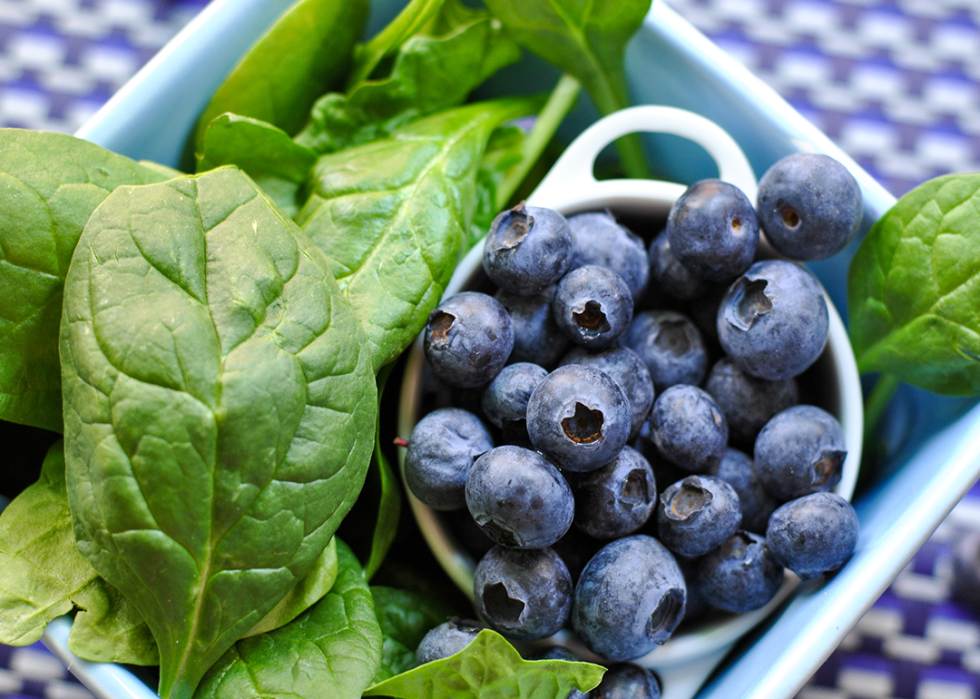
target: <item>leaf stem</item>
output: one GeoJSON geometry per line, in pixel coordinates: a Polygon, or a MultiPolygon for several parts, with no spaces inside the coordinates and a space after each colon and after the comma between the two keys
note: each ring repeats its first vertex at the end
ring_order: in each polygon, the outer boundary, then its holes
{"type": "MultiPolygon", "coordinates": [[[[600,113],[604,116],[631,106],[624,76],[619,80],[611,78],[592,85],[589,94],[592,100],[600,113]]],[[[614,144],[627,177],[635,179],[647,179],[651,178],[651,172],[647,163],[642,142],[639,135],[634,133],[622,137],[616,140],[614,144]]]]}
{"type": "Polygon", "coordinates": [[[865,404],[864,439],[865,445],[869,445],[877,427],[893,395],[901,382],[898,378],[890,374],[881,374],[865,404]]]}
{"type": "Polygon", "coordinates": [[[521,161],[507,172],[497,190],[496,210],[502,210],[538,160],[567,114],[575,105],[581,90],[581,83],[570,75],[564,74],[554,88],[547,102],[536,119],[534,124],[523,145],[521,161]]]}

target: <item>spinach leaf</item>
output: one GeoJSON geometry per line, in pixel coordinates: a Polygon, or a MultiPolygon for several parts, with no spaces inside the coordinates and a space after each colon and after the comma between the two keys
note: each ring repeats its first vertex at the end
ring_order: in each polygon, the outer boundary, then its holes
{"type": "Polygon", "coordinates": [[[213,95],[199,122],[195,138],[195,149],[201,153],[205,133],[210,122],[219,115],[228,112],[268,122],[292,135],[302,127],[316,97],[341,84],[351,64],[351,53],[365,26],[370,4],[368,0],[298,0],[259,40],[241,60],[213,95]]]}
{"type": "Polygon", "coordinates": [[[298,192],[316,161],[317,155],[311,150],[297,143],[284,131],[266,122],[233,114],[225,114],[212,120],[208,126],[203,139],[202,150],[198,155],[197,172],[204,172],[223,165],[235,165],[243,170],[291,217],[298,213],[298,192]]]}
{"type": "Polygon", "coordinates": [[[476,197],[475,178],[491,131],[506,121],[532,112],[540,101],[523,97],[472,104],[431,116],[399,129],[389,138],[321,157],[313,170],[310,198],[296,219],[316,245],[328,255],[333,273],[363,326],[371,344],[375,370],[399,355],[420,331],[433,307],[437,304],[468,241],[476,197]]]}
{"type": "Polygon", "coordinates": [[[427,598],[406,590],[382,586],[371,586],[375,610],[384,639],[381,665],[374,679],[375,684],[416,667],[415,650],[427,632],[447,620],[452,614],[450,609],[435,599],[427,598]]]}
{"type": "Polygon", "coordinates": [[[0,230],[0,342],[0,419],[62,432],[62,402],[58,339],[64,280],[75,245],[90,214],[118,185],[160,182],[170,177],[81,139],[62,134],[33,132],[19,129],[0,129],[0,211],[4,212],[0,230]]]}
{"type": "Polygon", "coordinates": [[[363,82],[369,79],[373,71],[384,58],[394,52],[411,37],[420,31],[439,11],[445,0],[411,0],[395,19],[367,43],[357,45],[354,50],[354,65],[348,78],[347,85],[348,91],[352,92],[363,82]]]}
{"type": "Polygon", "coordinates": [[[148,623],[161,651],[161,697],[189,697],[206,669],[274,607],[313,566],[362,487],[373,443],[377,398],[374,375],[359,326],[320,253],[248,177],[236,169],[225,168],[156,185],[118,188],[92,215],[81,238],[68,275],[60,340],[65,400],[67,485],[79,548],[96,570],[131,601],[148,623]]]}
{"type": "MultiPolygon", "coordinates": [[[[628,107],[630,103],[624,65],[625,50],[629,41],[641,25],[651,6],[651,0],[618,0],[614,2],[583,2],[579,0],[485,0],[486,5],[518,43],[581,82],[599,111],[604,115],[628,107]]],[[[629,177],[649,177],[639,137],[633,136],[615,142],[629,177]]]]}
{"type": "Polygon", "coordinates": [[[320,98],[314,106],[310,121],[297,138],[298,142],[320,153],[328,153],[386,136],[398,127],[415,119],[462,103],[472,90],[501,68],[518,60],[521,54],[518,46],[505,35],[499,22],[487,13],[466,10],[458,25],[453,26],[440,36],[414,35],[399,49],[390,76],[361,83],[350,94],[330,93],[320,98]]]}
{"type": "Polygon", "coordinates": [[[0,515],[0,601],[0,642],[11,645],[26,645],[38,641],[48,621],[72,611],[74,605],[72,598],[85,594],[98,576],[85,559],[75,548],[65,482],[65,464],[63,444],[59,441],[49,451],[44,461],[38,482],[28,487],[9,504],[0,515]]]}
{"type": "Polygon", "coordinates": [[[320,697],[335,699],[358,699],[376,672],[381,657],[382,635],[374,610],[373,600],[362,570],[353,553],[343,542],[338,542],[338,576],[334,587],[323,599],[291,623],[275,631],[239,641],[218,662],[208,673],[195,695],[195,699],[226,699],[320,697]]]}
{"type": "Polygon", "coordinates": [[[605,671],[601,666],[588,663],[549,660],[525,661],[510,643],[494,631],[483,629],[465,649],[449,657],[426,664],[372,686],[364,692],[365,696],[386,696],[410,699],[564,699],[573,687],[585,693],[598,685],[605,671]]]}
{"type": "Polygon", "coordinates": [[[961,174],[932,179],[906,194],[875,224],[858,249],[849,269],[849,332],[860,372],[883,372],[911,384],[942,394],[968,394],[980,392],[980,269],[980,174],[961,174]]]}
{"type": "Polygon", "coordinates": [[[84,596],[77,596],[74,600],[80,609],[74,619],[69,636],[69,649],[81,658],[99,662],[113,662],[144,666],[159,665],[159,653],[150,628],[134,606],[114,588],[96,574],[93,568],[94,581],[84,596]]]}
{"type": "Polygon", "coordinates": [[[502,188],[507,177],[511,173],[522,163],[526,138],[520,127],[512,126],[500,128],[492,134],[477,174],[477,201],[474,212],[469,246],[472,246],[486,235],[493,220],[505,207],[506,201],[501,202],[502,188]]]}

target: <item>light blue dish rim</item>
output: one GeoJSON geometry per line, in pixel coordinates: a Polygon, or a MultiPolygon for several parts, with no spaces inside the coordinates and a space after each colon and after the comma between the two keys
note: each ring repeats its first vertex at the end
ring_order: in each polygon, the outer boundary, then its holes
{"type": "MultiPolygon", "coordinates": [[[[821,588],[797,596],[770,625],[768,632],[746,649],[698,695],[711,699],[734,696],[764,699],[793,696],[876,599],[976,479],[980,469],[980,407],[974,406],[961,416],[967,405],[948,413],[958,420],[930,439],[909,444],[895,459],[902,467],[857,502],[863,533],[855,558],[839,575],[821,588]]],[[[895,198],[767,85],[727,55],[660,0],[656,0],[642,31],[645,40],[631,43],[626,63],[655,67],[636,71],[643,78],[630,80],[634,103],[660,103],[694,110],[714,120],[736,138],[759,174],[779,157],[797,150],[824,152],[847,164],[863,189],[867,225],[890,207],[895,198]]],[[[178,165],[186,138],[210,95],[237,59],[292,0],[214,0],[79,131],[78,135],[130,157],[178,165]]],[[[67,649],[68,621],[60,620],[50,624],[43,641],[77,671],[99,699],[151,698],[157,695],[123,667],[77,660],[67,649]]],[[[828,265],[813,266],[839,309],[845,310],[843,288],[847,259],[828,265]]],[[[376,26],[386,12],[390,15],[397,0],[375,0],[385,8],[371,22],[376,26]]],[[[912,403],[931,400],[912,391],[912,403]]]]}

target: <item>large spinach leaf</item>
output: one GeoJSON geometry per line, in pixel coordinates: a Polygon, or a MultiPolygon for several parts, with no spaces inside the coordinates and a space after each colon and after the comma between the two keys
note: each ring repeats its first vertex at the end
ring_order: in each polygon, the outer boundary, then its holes
{"type": "Polygon", "coordinates": [[[204,172],[223,165],[234,165],[244,170],[289,216],[295,216],[298,211],[298,197],[300,187],[306,180],[318,154],[294,141],[286,132],[266,122],[233,114],[223,114],[210,122],[203,139],[202,152],[198,153],[197,172],[204,172]]]}
{"type": "Polygon", "coordinates": [[[398,127],[415,119],[462,103],[472,90],[501,68],[518,60],[521,54],[518,46],[504,34],[500,22],[484,11],[471,11],[463,8],[463,13],[446,33],[434,37],[420,34],[411,37],[398,51],[390,75],[383,79],[361,82],[350,94],[330,93],[320,98],[314,106],[309,123],[297,137],[298,142],[320,153],[328,153],[386,136],[398,127]]]}
{"type": "MultiPolygon", "coordinates": [[[[484,0],[492,13],[503,22],[508,32],[523,46],[581,82],[601,114],[607,114],[630,106],[624,63],[626,46],[643,21],[651,6],[651,0],[617,0],[613,2],[597,2],[578,0],[484,0]]],[[[649,176],[641,144],[637,136],[617,140],[617,148],[626,171],[632,177],[649,176]]]]}
{"type": "Polygon", "coordinates": [[[240,641],[222,657],[208,673],[195,695],[196,699],[294,699],[298,697],[329,697],[333,699],[359,699],[376,672],[381,659],[382,633],[375,615],[372,596],[357,559],[345,544],[338,542],[338,578],[332,590],[319,602],[291,623],[275,631],[240,641]]]}
{"type": "Polygon", "coordinates": [[[0,419],[41,427],[62,432],[62,404],[58,341],[64,279],[77,241],[90,214],[118,185],[161,182],[169,176],[70,135],[0,128],[0,211],[4,211],[0,229],[0,342],[0,419]]]}
{"type": "Polygon", "coordinates": [[[351,53],[364,28],[370,4],[368,0],[298,0],[259,40],[241,60],[213,95],[198,124],[195,141],[197,151],[202,152],[204,135],[210,122],[219,115],[228,112],[268,122],[291,134],[296,133],[305,123],[310,108],[319,95],[342,84],[351,63],[351,53]]]}
{"type": "Polygon", "coordinates": [[[295,225],[239,170],[224,168],[162,184],[117,189],[92,215],[81,238],[67,278],[60,342],[64,385],[68,491],[79,548],[96,570],[138,607],[161,650],[161,697],[189,697],[206,669],[273,608],[312,567],[362,487],[373,444],[377,399],[374,375],[359,326],[322,257],[295,225]]]}
{"type": "Polygon", "coordinates": [[[858,249],[849,269],[849,325],[852,344],[861,372],[883,372],[908,383],[942,394],[968,394],[980,392],[980,257],[980,174],[948,175],[930,181],[909,192],[875,224],[858,249]]]}
{"type": "Polygon", "coordinates": [[[364,696],[387,696],[408,699],[565,699],[573,687],[585,693],[598,685],[605,671],[603,667],[588,663],[553,660],[525,661],[510,643],[494,631],[483,629],[466,648],[447,658],[422,665],[368,688],[364,696]]]}
{"type": "Polygon", "coordinates": [[[380,668],[374,679],[375,684],[416,667],[416,649],[427,632],[445,621],[452,615],[451,610],[436,599],[427,598],[406,590],[382,586],[371,586],[375,610],[384,639],[380,668]]]}
{"type": "Polygon", "coordinates": [[[476,200],[476,178],[490,133],[507,120],[528,114],[540,104],[538,100],[517,98],[472,104],[422,119],[396,131],[392,137],[321,157],[314,168],[311,195],[297,219],[314,243],[328,255],[333,272],[368,336],[376,369],[398,356],[415,337],[438,302],[467,243],[476,200]]]}

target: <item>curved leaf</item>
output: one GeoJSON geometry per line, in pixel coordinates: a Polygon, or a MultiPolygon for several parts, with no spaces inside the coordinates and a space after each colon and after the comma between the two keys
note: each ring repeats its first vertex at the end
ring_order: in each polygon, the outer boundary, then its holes
{"type": "Polygon", "coordinates": [[[313,107],[310,122],[297,137],[298,142],[320,153],[328,153],[387,136],[398,127],[413,120],[462,103],[472,90],[501,68],[518,60],[521,54],[520,49],[503,32],[500,22],[485,12],[471,12],[461,18],[462,22],[436,37],[420,34],[412,37],[400,48],[389,77],[360,83],[350,94],[330,93],[320,98],[313,107]]]}
{"type": "Polygon", "coordinates": [[[320,602],[289,624],[275,631],[239,641],[210,670],[195,695],[195,699],[296,699],[300,697],[329,697],[333,699],[359,699],[375,674],[381,658],[382,635],[374,611],[373,599],[357,559],[345,544],[338,542],[338,575],[334,587],[320,602]]]}
{"type": "Polygon", "coordinates": [[[195,138],[196,151],[201,152],[205,133],[210,122],[219,115],[228,112],[264,121],[293,134],[303,126],[313,103],[318,96],[342,83],[351,64],[352,51],[364,28],[370,4],[368,0],[297,0],[259,40],[240,61],[215,93],[199,121],[195,138]]]}
{"type": "Polygon", "coordinates": [[[204,172],[223,165],[235,165],[247,173],[288,215],[293,216],[298,212],[298,192],[316,161],[317,155],[311,150],[298,144],[281,129],[260,120],[227,113],[212,120],[208,126],[203,139],[202,152],[198,153],[197,172],[204,172]]]}
{"type": "Polygon", "coordinates": [[[88,221],[69,271],[61,331],[61,352],[64,381],[68,491],[79,548],[100,574],[132,602],[149,625],[161,651],[161,697],[189,697],[206,669],[246,632],[265,616],[313,566],[362,487],[372,448],[377,407],[375,379],[357,322],[321,256],[292,222],[239,170],[225,168],[156,185],[119,188],[88,221]]]}
{"type": "Polygon", "coordinates": [[[62,431],[61,379],[58,352],[58,336],[65,276],[76,244],[89,215],[117,186],[161,182],[171,176],[69,135],[0,128],[0,208],[4,213],[0,228],[0,342],[0,419],[41,427],[58,432],[62,431]]]}
{"type": "Polygon", "coordinates": [[[980,173],[937,177],[907,193],[875,224],[860,246],[849,268],[849,333],[861,372],[881,371],[913,385],[947,395],[980,393],[980,256],[980,173]]]}
{"type": "Polygon", "coordinates": [[[459,107],[415,122],[396,131],[390,138],[321,157],[314,169],[310,198],[296,219],[313,241],[329,257],[331,268],[369,338],[376,370],[401,353],[417,334],[439,300],[467,243],[476,200],[476,178],[490,133],[506,121],[532,112],[541,102],[534,99],[507,99],[459,107]]]}
{"type": "Polygon", "coordinates": [[[494,631],[484,628],[466,648],[447,658],[422,665],[370,687],[364,692],[365,696],[387,696],[408,699],[565,699],[573,687],[582,692],[588,692],[599,684],[605,671],[603,667],[589,663],[554,660],[525,661],[510,643],[494,631]]]}

